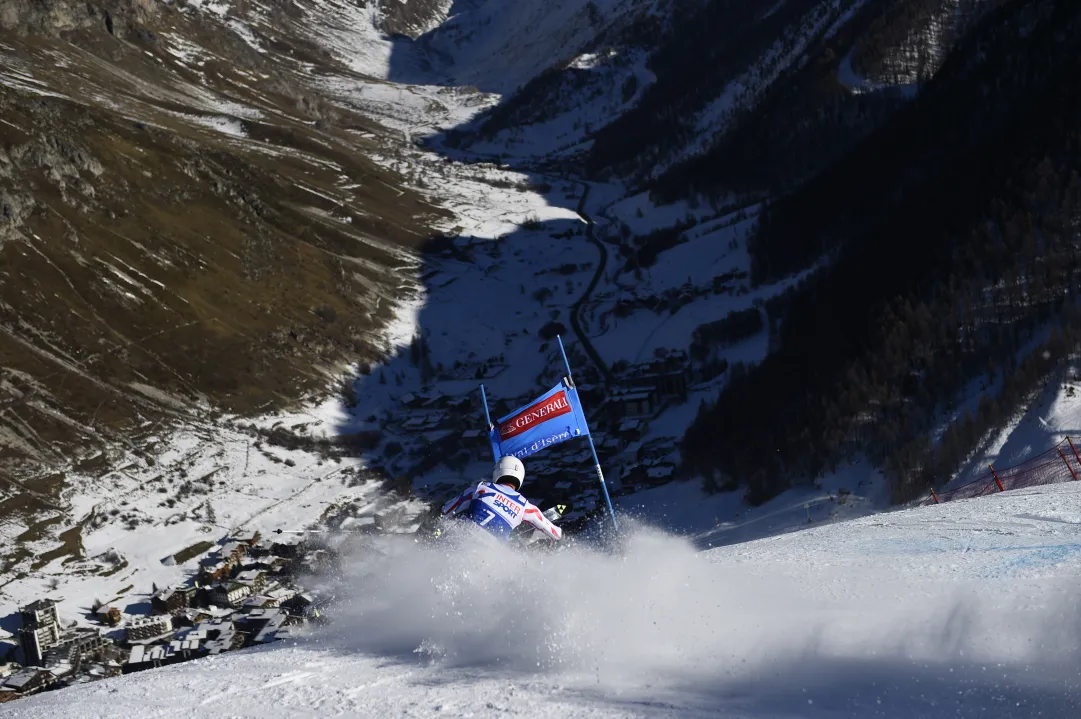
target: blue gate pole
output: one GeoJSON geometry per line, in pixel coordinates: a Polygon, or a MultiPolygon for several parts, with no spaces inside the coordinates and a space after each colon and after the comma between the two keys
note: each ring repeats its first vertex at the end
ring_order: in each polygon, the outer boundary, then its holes
{"type": "MultiPolygon", "coordinates": [[[[487,425],[487,430],[490,436],[493,426],[490,418],[490,414],[485,391],[484,386],[482,383],[480,387],[487,425]]],[[[492,448],[494,461],[498,462],[500,458],[497,453],[494,447],[492,448]]]]}
{"type": "MultiPolygon", "coordinates": [[[[618,526],[603,473],[591,434],[587,423],[586,428],[586,435],[593,457],[597,474],[612,523],[613,530],[618,532],[618,526]]],[[[561,337],[557,334],[557,340],[567,371],[567,378],[573,382],[572,372],[561,337]]]]}

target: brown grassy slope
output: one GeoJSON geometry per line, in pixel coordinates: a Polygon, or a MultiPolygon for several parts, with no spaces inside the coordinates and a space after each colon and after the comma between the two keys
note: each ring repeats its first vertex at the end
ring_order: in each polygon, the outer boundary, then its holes
{"type": "Polygon", "coordinates": [[[252,53],[187,17],[160,16],[154,32],[182,33],[232,60],[206,63],[200,70],[176,66],[155,35],[129,41],[87,30],[59,38],[0,34],[0,335],[0,479],[35,475],[109,442],[131,442],[138,429],[210,406],[244,413],[288,402],[326,382],[326,369],[379,354],[373,332],[388,316],[399,287],[415,274],[410,253],[427,235],[425,224],[436,212],[417,195],[397,189],[400,179],[369,161],[358,130],[379,131],[363,118],[312,100],[295,68],[252,53]],[[226,120],[247,137],[235,137],[205,126],[226,120]],[[228,117],[204,98],[227,99],[228,117]]]}

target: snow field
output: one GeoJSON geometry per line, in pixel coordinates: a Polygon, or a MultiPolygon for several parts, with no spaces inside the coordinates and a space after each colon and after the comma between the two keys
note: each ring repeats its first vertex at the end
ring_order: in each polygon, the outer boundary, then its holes
{"type": "MultiPolygon", "coordinates": [[[[173,555],[200,542],[215,544],[237,529],[255,529],[267,536],[276,529],[297,530],[313,525],[331,507],[352,502],[371,515],[395,502],[384,497],[380,482],[349,482],[351,473],[364,470],[364,462],[354,458],[323,462],[318,454],[264,444],[250,434],[223,423],[213,428],[186,427],[163,437],[155,465],[142,466],[134,461],[102,476],[74,476],[65,497],[67,514],[55,513],[60,527],[81,524],[82,559],[74,565],[66,554],[39,568],[30,569],[35,557],[56,548],[59,541],[51,535],[23,545],[34,553],[12,569],[25,573],[0,587],[0,617],[9,616],[23,605],[46,595],[56,600],[62,621],[97,627],[88,617],[89,605],[97,598],[130,614],[147,614],[153,586],[163,587],[186,580],[196,572],[201,554],[180,565],[171,560],[173,555]],[[126,517],[133,517],[138,524],[126,525],[126,517]]],[[[324,426],[318,414],[331,421],[330,410],[322,405],[308,413],[264,418],[259,422],[268,427],[276,423],[309,425],[313,434],[324,426]]],[[[0,528],[0,541],[13,541],[28,528],[23,522],[11,521],[0,528]]]]}
{"type": "Polygon", "coordinates": [[[557,712],[560,716],[891,717],[1003,717],[1070,716],[1078,709],[1081,626],[1076,581],[1081,565],[1079,489],[1068,485],[968,502],[884,514],[700,553],[686,542],[644,527],[631,528],[615,554],[580,543],[550,551],[519,551],[466,536],[432,548],[399,539],[359,547],[337,584],[344,599],[327,629],[314,629],[291,646],[236,653],[28,699],[17,704],[24,717],[98,717],[125,710],[130,716],[187,717],[416,716],[557,712]]]}

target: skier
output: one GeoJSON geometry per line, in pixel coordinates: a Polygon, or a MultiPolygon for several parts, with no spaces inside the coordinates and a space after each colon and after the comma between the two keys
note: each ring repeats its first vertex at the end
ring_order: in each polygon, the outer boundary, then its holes
{"type": "Polygon", "coordinates": [[[471,521],[495,535],[509,539],[512,531],[524,521],[528,522],[551,538],[558,540],[562,535],[562,530],[551,522],[538,508],[519,493],[525,476],[524,466],[520,460],[512,456],[504,456],[495,465],[491,482],[480,482],[444,505],[441,512],[445,516],[452,516],[464,511],[463,518],[471,521]]]}

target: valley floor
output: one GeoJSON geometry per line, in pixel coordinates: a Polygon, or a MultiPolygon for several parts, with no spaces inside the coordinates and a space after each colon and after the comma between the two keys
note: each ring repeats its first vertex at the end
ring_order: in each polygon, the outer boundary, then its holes
{"type": "Polygon", "coordinates": [[[30,698],[12,706],[19,717],[247,717],[556,715],[566,717],[657,716],[796,717],[1062,717],[1077,713],[1081,699],[1077,580],[1081,570],[1081,486],[1060,485],[932,507],[882,514],[698,553],[687,543],[646,528],[632,529],[618,556],[580,544],[557,552],[519,555],[470,542],[437,551],[390,540],[377,552],[359,547],[340,587],[344,599],[328,629],[315,629],[291,645],[239,652],[30,698]]]}

